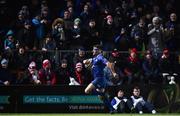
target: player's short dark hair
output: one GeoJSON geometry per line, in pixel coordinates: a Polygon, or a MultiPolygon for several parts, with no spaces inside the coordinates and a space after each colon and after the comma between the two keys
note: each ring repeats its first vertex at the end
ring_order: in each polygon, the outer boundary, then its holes
{"type": "Polygon", "coordinates": [[[135,90],[133,89],[139,90],[141,89],[137,86],[136,86],[132,89],[135,90]]]}
{"type": "Polygon", "coordinates": [[[119,89],[118,92],[120,91],[124,92],[124,90],[123,89],[119,89]]]}
{"type": "Polygon", "coordinates": [[[94,47],[99,48],[97,49],[102,50],[102,46],[98,44],[97,44],[92,47],[94,47]]]}

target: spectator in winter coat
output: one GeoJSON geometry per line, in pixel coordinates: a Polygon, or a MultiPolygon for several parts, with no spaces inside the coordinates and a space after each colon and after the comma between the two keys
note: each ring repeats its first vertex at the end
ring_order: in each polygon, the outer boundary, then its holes
{"type": "Polygon", "coordinates": [[[60,65],[57,69],[56,72],[57,80],[57,84],[60,85],[69,85],[70,81],[70,76],[71,72],[68,67],[68,63],[66,59],[62,59],[60,65]]]}
{"type": "Polygon", "coordinates": [[[140,19],[138,23],[138,24],[135,25],[132,29],[131,33],[131,37],[133,40],[134,46],[132,47],[134,47],[139,51],[141,51],[143,47],[143,44],[147,44],[146,43],[147,34],[146,36],[147,32],[147,31],[145,27],[145,23],[143,19],[140,19]]]}
{"type": "Polygon", "coordinates": [[[66,34],[66,30],[64,28],[64,20],[60,18],[56,18],[58,19],[55,19],[52,25],[52,35],[55,40],[56,44],[56,47],[60,50],[62,50],[67,49],[68,39],[67,41],[66,34]]]}
{"type": "Polygon", "coordinates": [[[164,30],[160,22],[160,18],[158,17],[153,17],[152,21],[152,25],[149,25],[148,28],[149,29],[147,34],[149,38],[148,41],[148,49],[152,51],[152,54],[155,59],[159,59],[161,55],[161,53],[163,50],[165,46],[164,37],[164,30]]]}
{"type": "Polygon", "coordinates": [[[105,19],[105,21],[102,28],[102,37],[103,49],[106,50],[112,50],[114,48],[115,44],[113,39],[117,30],[116,31],[115,26],[113,21],[113,17],[110,15],[108,15],[105,19]]]}
{"type": "Polygon", "coordinates": [[[56,76],[52,69],[51,68],[51,64],[49,60],[47,59],[45,59],[42,64],[42,69],[39,70],[39,78],[40,82],[44,85],[55,85],[56,83],[56,76]]]}
{"type": "Polygon", "coordinates": [[[44,25],[43,21],[44,22],[41,17],[40,14],[37,14],[32,20],[32,25],[35,32],[35,39],[37,40],[34,40],[38,42],[37,43],[38,48],[42,46],[42,42],[45,35],[45,30],[44,25]]]}
{"type": "Polygon", "coordinates": [[[74,78],[77,83],[79,83],[79,85],[85,85],[90,84],[88,83],[92,81],[91,80],[90,76],[86,70],[84,68],[82,63],[81,62],[77,62],[79,63],[76,63],[75,69],[73,73],[72,74],[73,79],[74,78]]]}
{"type": "Polygon", "coordinates": [[[55,50],[56,48],[56,44],[54,40],[51,36],[52,35],[47,35],[45,38],[45,39],[42,46],[42,50],[44,51],[55,50]]]}
{"type": "Polygon", "coordinates": [[[4,59],[1,60],[0,74],[0,85],[5,85],[6,86],[10,85],[13,78],[12,74],[11,73],[8,69],[8,60],[4,59]]]}
{"type": "Polygon", "coordinates": [[[173,64],[173,62],[170,56],[170,53],[168,49],[164,49],[163,52],[163,53],[160,59],[159,60],[159,64],[160,72],[163,73],[173,72],[173,67],[174,69],[173,64]]]}
{"type": "Polygon", "coordinates": [[[97,30],[97,25],[95,20],[93,19],[92,18],[89,22],[88,26],[85,28],[85,32],[83,37],[85,38],[85,44],[84,42],[85,46],[85,47],[87,50],[91,50],[92,48],[91,47],[96,44],[100,44],[100,40],[101,42],[100,38],[100,34],[98,28],[97,30]]]}
{"type": "Polygon", "coordinates": [[[13,65],[13,67],[18,70],[22,70],[22,71],[26,69],[28,66],[29,61],[30,61],[27,51],[26,50],[25,51],[23,47],[19,47],[19,50],[18,48],[14,55],[13,60],[14,67],[13,65]]]}
{"type": "Polygon", "coordinates": [[[144,76],[144,82],[147,83],[151,82],[152,81],[156,81],[158,78],[159,70],[157,61],[153,58],[151,51],[147,50],[144,60],[142,66],[143,70],[144,74],[143,72],[144,76]]]}
{"type": "Polygon", "coordinates": [[[41,84],[40,80],[39,79],[38,70],[36,68],[36,64],[33,60],[29,65],[27,70],[25,72],[24,76],[20,78],[22,79],[18,80],[17,84],[25,84],[36,85],[41,84]]]}
{"type": "MultiPolygon", "coordinates": [[[[80,62],[83,63],[83,59],[84,61],[87,57],[86,56],[85,49],[83,48],[79,48],[78,51],[77,55],[76,53],[75,56],[73,58],[73,65],[76,66],[76,63],[80,62]]],[[[83,67],[84,67],[84,66],[83,65],[83,67]]]]}
{"type": "Polygon", "coordinates": [[[83,39],[82,35],[81,20],[78,18],[77,17],[74,21],[73,28],[72,26],[71,32],[72,36],[71,39],[70,44],[72,48],[70,49],[77,49],[81,46],[83,46],[84,40],[83,41],[84,37],[83,39]]]}
{"type": "Polygon", "coordinates": [[[4,49],[7,50],[11,50],[15,49],[15,43],[14,36],[14,32],[11,30],[9,30],[6,35],[7,38],[5,39],[4,44],[4,49]]]}
{"type": "Polygon", "coordinates": [[[120,79],[116,80],[113,78],[111,78],[115,80],[110,80],[115,84],[119,85],[123,84],[123,83],[125,80],[125,75],[124,70],[126,63],[125,65],[125,60],[123,55],[119,53],[121,52],[117,51],[119,50],[115,48],[112,52],[110,57],[109,60],[111,62],[115,64],[114,67],[114,68],[116,72],[119,76],[119,78],[120,79]]]}
{"type": "Polygon", "coordinates": [[[165,25],[166,39],[166,43],[167,47],[170,51],[174,51],[177,50],[178,46],[179,47],[177,43],[179,43],[179,38],[178,40],[179,34],[179,29],[177,21],[177,17],[176,13],[171,13],[170,16],[169,21],[168,19],[168,23],[167,21],[165,25]]]}
{"type": "Polygon", "coordinates": [[[20,46],[22,46],[27,50],[31,49],[35,49],[35,34],[33,33],[32,26],[30,25],[32,25],[30,21],[28,20],[27,19],[24,23],[23,27],[20,28],[19,31],[17,31],[16,37],[19,42],[20,46]]]}
{"type": "Polygon", "coordinates": [[[141,62],[139,58],[138,57],[137,51],[136,48],[132,48],[130,51],[130,54],[128,58],[127,57],[126,65],[124,69],[124,71],[126,75],[128,78],[128,84],[130,84],[136,82],[141,81],[141,72],[142,74],[141,67],[141,62]]]}
{"type": "Polygon", "coordinates": [[[128,50],[131,46],[130,42],[131,43],[132,43],[129,38],[127,30],[125,28],[121,28],[119,33],[118,34],[115,38],[114,40],[115,44],[115,47],[121,51],[128,51],[128,50]]]}

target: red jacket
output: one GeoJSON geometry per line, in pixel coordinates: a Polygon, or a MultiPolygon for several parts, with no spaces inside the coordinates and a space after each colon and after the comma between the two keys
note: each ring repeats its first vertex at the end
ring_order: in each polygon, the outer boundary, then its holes
{"type": "Polygon", "coordinates": [[[39,78],[41,82],[41,84],[46,85],[55,85],[56,83],[56,77],[55,73],[51,70],[46,71],[45,69],[40,69],[39,72],[39,78]]]}

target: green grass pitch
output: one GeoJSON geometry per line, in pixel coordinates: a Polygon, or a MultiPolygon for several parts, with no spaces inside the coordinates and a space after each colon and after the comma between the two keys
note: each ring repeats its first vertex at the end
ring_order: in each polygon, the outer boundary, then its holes
{"type": "Polygon", "coordinates": [[[180,114],[158,114],[158,113],[153,115],[151,114],[140,114],[142,115],[138,114],[121,114],[119,113],[115,114],[101,113],[73,113],[69,114],[65,113],[66,114],[60,113],[56,113],[58,114],[52,113],[52,114],[50,113],[46,114],[42,113],[44,114],[39,113],[33,114],[32,113],[26,114],[22,113],[24,114],[18,113],[20,114],[6,113],[0,113],[0,116],[180,116],[180,114]]]}

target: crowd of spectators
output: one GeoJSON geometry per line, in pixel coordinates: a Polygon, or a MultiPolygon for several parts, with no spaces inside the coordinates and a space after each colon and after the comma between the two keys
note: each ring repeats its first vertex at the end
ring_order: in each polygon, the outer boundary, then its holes
{"type": "Polygon", "coordinates": [[[107,68],[104,72],[106,77],[110,80],[109,85],[120,85],[125,83],[130,84],[140,82],[147,84],[157,82],[163,83],[167,81],[163,76],[163,73],[179,74],[179,52],[180,48],[178,44],[180,43],[180,25],[178,21],[176,2],[175,0],[92,0],[12,0],[0,0],[0,14],[1,18],[0,27],[0,59],[1,63],[0,74],[0,84],[6,85],[13,84],[34,84],[57,85],[69,85],[71,78],[80,85],[85,85],[91,82],[91,72],[90,68],[83,65],[83,60],[92,56],[91,52],[93,44],[102,44],[106,56],[110,61],[115,63],[115,69],[119,76],[119,80],[113,80],[111,77],[111,73],[107,68]]]}

